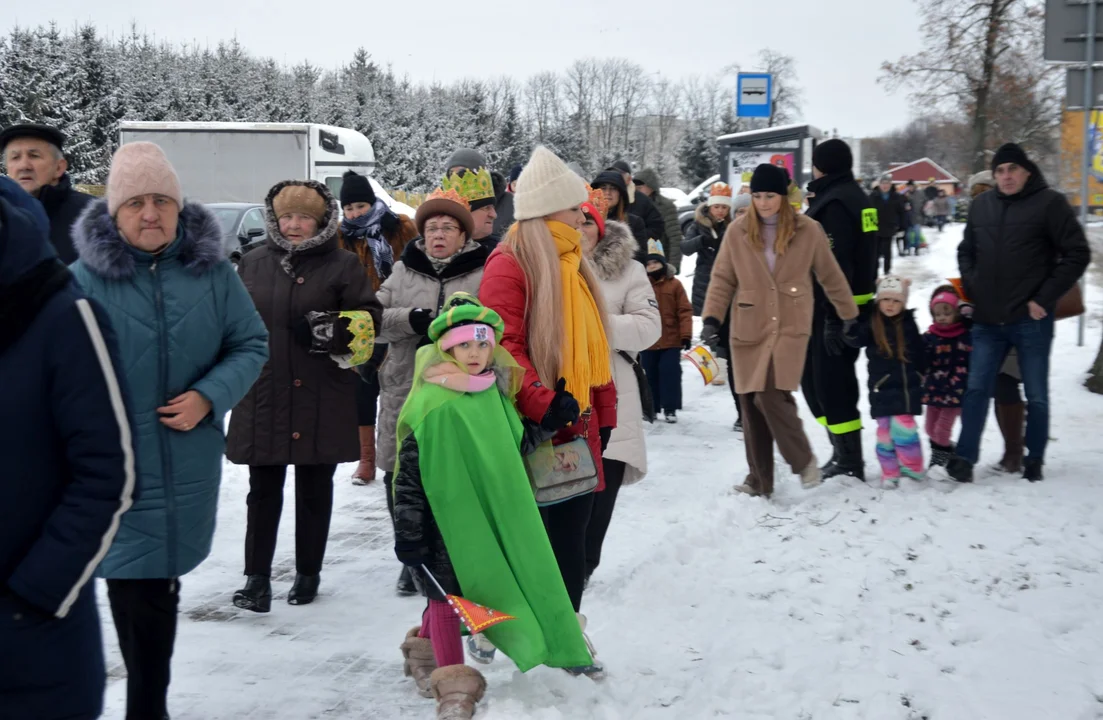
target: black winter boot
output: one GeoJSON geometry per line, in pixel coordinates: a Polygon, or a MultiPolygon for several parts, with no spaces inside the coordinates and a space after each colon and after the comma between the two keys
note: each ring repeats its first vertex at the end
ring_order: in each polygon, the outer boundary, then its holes
{"type": "Polygon", "coordinates": [[[272,595],[270,577],[261,575],[248,576],[245,587],[235,592],[233,599],[233,606],[259,613],[270,613],[272,595]]]}
{"type": "Polygon", "coordinates": [[[947,472],[955,481],[963,483],[969,483],[973,482],[973,476],[974,464],[962,458],[955,455],[949,461],[947,465],[947,472]]]}
{"type": "Polygon", "coordinates": [[[403,566],[400,576],[396,584],[396,593],[400,596],[406,597],[410,596],[417,595],[419,592],[415,584],[409,567],[403,566]]]}
{"type": "Polygon", "coordinates": [[[317,595],[320,583],[320,575],[307,575],[297,574],[292,587],[287,596],[287,602],[292,605],[304,605],[312,603],[315,599],[317,595]]]}
{"type": "Polygon", "coordinates": [[[834,444],[837,455],[836,461],[823,471],[823,480],[838,476],[845,476],[854,477],[860,480],[865,481],[861,431],[854,431],[834,436],[834,444]]]}
{"type": "Polygon", "coordinates": [[[1031,482],[1043,481],[1043,463],[1041,460],[1027,457],[1023,463],[1024,467],[1023,478],[1031,482]]]}

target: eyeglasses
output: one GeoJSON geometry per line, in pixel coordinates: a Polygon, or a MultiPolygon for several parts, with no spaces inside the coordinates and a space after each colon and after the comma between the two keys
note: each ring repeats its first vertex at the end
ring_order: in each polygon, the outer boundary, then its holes
{"type": "Polygon", "coordinates": [[[442,234],[449,235],[458,233],[461,229],[456,225],[448,223],[441,225],[426,225],[424,230],[426,236],[438,234],[442,234]]]}

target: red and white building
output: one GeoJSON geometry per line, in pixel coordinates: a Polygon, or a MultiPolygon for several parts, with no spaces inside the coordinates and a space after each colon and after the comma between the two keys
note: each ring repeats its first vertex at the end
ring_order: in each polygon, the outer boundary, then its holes
{"type": "Polygon", "coordinates": [[[882,175],[888,175],[899,190],[910,181],[914,181],[916,185],[922,188],[933,183],[937,188],[944,190],[950,195],[954,194],[954,186],[962,182],[935,162],[926,157],[909,163],[895,163],[882,175]]]}

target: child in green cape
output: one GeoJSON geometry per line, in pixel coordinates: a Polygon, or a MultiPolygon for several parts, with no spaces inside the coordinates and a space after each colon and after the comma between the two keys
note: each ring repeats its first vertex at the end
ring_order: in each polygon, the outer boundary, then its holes
{"type": "Polygon", "coordinates": [[[533,496],[522,456],[547,438],[534,424],[526,427],[512,403],[524,372],[499,344],[505,326],[498,314],[467,293],[454,294],[428,329],[432,344],[418,350],[413,386],[398,418],[399,453],[394,480],[396,556],[413,571],[415,583],[428,599],[421,626],[411,630],[402,646],[406,674],[413,676],[422,695],[438,699],[438,712],[472,711],[486,688],[480,672],[465,666],[459,618],[421,567],[425,566],[444,590],[516,618],[486,629],[486,637],[524,672],[540,664],[572,670],[589,667],[593,664],[533,496]]]}

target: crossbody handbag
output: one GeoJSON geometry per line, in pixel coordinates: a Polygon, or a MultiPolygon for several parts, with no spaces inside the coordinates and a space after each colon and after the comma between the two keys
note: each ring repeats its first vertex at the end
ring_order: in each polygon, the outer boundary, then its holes
{"type": "Polygon", "coordinates": [[[524,458],[525,464],[537,505],[543,507],[564,502],[595,491],[599,483],[598,468],[588,442],[590,410],[583,414],[584,424],[584,434],[566,443],[542,448],[524,458]]]}
{"type": "Polygon", "coordinates": [[[619,349],[618,354],[631,365],[636,378],[643,416],[649,423],[654,423],[656,416],[654,409],[654,402],[649,382],[643,369],[637,358],[633,358],[628,352],[619,349]]]}

